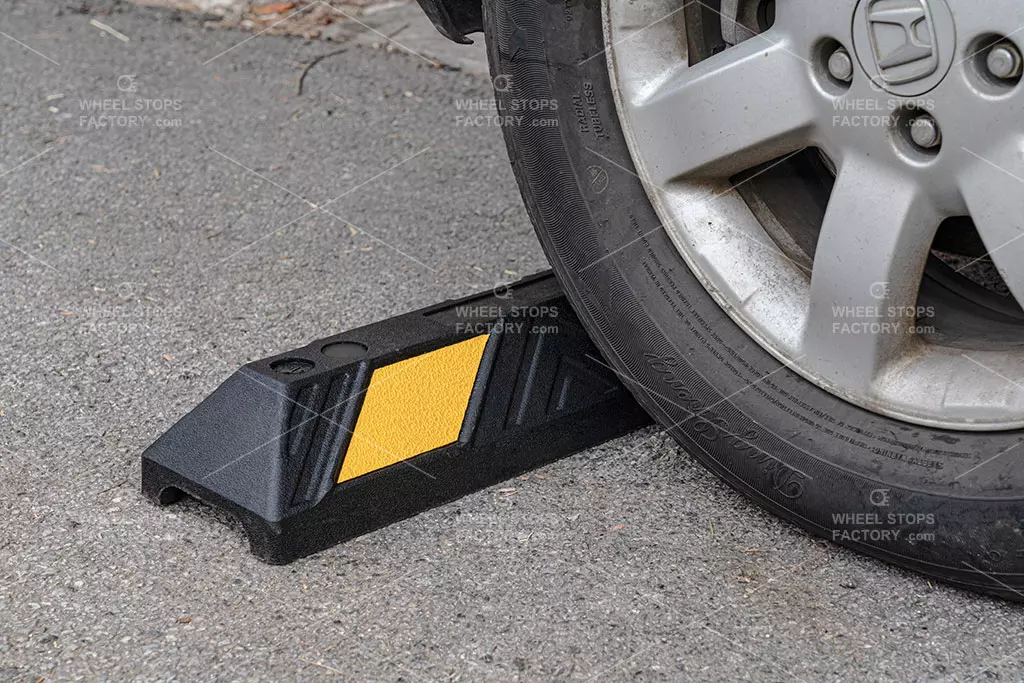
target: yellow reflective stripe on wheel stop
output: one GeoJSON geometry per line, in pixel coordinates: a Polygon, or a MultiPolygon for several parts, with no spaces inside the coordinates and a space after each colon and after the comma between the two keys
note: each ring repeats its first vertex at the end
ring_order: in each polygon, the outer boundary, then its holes
{"type": "Polygon", "coordinates": [[[489,337],[485,334],[447,347],[376,369],[371,378],[338,478],[341,483],[455,442],[460,434],[485,347],[489,337]]]}

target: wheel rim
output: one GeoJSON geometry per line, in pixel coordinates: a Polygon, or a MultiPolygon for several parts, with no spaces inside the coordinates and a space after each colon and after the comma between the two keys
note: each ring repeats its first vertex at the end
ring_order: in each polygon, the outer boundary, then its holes
{"type": "Polygon", "coordinates": [[[688,37],[683,5],[671,0],[603,0],[607,57],[618,111],[637,171],[666,230],[694,274],[725,311],[752,337],[784,363],[827,391],[869,410],[921,425],[960,430],[1002,430],[1024,428],[1024,328],[1019,319],[972,327],[971,334],[936,334],[936,310],[924,304],[922,282],[940,223],[953,217],[970,216],[998,272],[1017,301],[1024,301],[1024,137],[1010,126],[1024,114],[1024,92],[1013,64],[1015,32],[1024,22],[1024,6],[1016,0],[994,0],[981,6],[971,0],[868,0],[824,3],[814,0],[777,0],[773,25],[759,35],[742,17],[755,15],[750,0],[721,0],[721,34],[737,36],[737,44],[698,62],[692,59],[695,36],[688,37]],[[794,257],[754,198],[735,187],[737,174],[770,167],[808,148],[818,148],[834,165],[836,177],[809,263],[794,257]],[[841,47],[849,54],[850,77],[829,61],[841,47]]]}

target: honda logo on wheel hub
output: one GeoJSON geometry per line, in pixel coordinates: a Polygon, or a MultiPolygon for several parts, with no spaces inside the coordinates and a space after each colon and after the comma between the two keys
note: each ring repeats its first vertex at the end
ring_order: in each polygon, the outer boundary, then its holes
{"type": "Polygon", "coordinates": [[[944,0],[860,0],[854,20],[854,41],[858,58],[866,73],[877,86],[894,94],[910,97],[922,94],[933,88],[943,79],[951,64],[956,44],[956,35],[952,15],[944,0]]]}
{"type": "Polygon", "coordinates": [[[918,80],[934,73],[938,66],[937,50],[933,43],[934,31],[929,8],[926,0],[874,0],[868,4],[867,18],[875,61],[882,79],[885,83],[894,85],[918,80]]]}

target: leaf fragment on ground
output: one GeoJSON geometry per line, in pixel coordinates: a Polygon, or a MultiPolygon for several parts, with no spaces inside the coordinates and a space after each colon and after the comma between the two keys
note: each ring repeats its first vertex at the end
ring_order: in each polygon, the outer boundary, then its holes
{"type": "Polygon", "coordinates": [[[252,14],[264,16],[274,14],[278,14],[289,11],[295,7],[297,3],[291,2],[276,2],[253,6],[250,10],[252,14]]]}
{"type": "Polygon", "coordinates": [[[89,22],[90,25],[103,31],[126,43],[130,42],[130,38],[124,34],[110,26],[93,18],[89,22]]]}

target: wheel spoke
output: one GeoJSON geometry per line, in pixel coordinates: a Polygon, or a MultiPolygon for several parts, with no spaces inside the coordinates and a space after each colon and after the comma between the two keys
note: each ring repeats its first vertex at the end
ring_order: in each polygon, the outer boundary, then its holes
{"type": "Polygon", "coordinates": [[[789,27],[795,27],[798,31],[813,30],[811,34],[802,33],[798,34],[813,38],[830,33],[836,34],[836,28],[848,23],[859,0],[832,0],[826,4],[818,0],[785,0],[776,4],[777,24],[783,24],[789,27]],[[806,29],[802,27],[813,27],[813,29],[806,29]]]}
{"type": "Polygon", "coordinates": [[[911,333],[921,278],[934,235],[941,220],[941,214],[914,183],[859,155],[852,155],[843,161],[828,205],[815,256],[811,285],[808,320],[804,331],[804,351],[810,364],[838,386],[868,388],[883,364],[898,357],[914,339],[911,333]]]}
{"type": "Polygon", "coordinates": [[[1009,33],[1021,35],[1014,30],[1019,26],[1021,7],[1019,0],[985,0],[984,11],[977,11],[978,7],[977,0],[947,0],[951,10],[957,18],[957,33],[966,36],[977,36],[987,34],[1000,34],[1009,33]]]}
{"type": "Polygon", "coordinates": [[[787,39],[773,31],[769,31],[670,76],[634,109],[632,122],[637,132],[637,144],[649,152],[647,170],[656,185],[684,176],[726,177],[806,146],[817,115],[817,107],[809,81],[809,65],[789,47],[787,39]]]}
{"type": "Polygon", "coordinates": [[[1020,159],[1024,151],[1024,143],[1000,145],[998,152],[981,156],[972,152],[973,160],[965,172],[960,184],[965,201],[990,257],[1019,304],[1024,305],[1024,162],[1020,159]]]}

